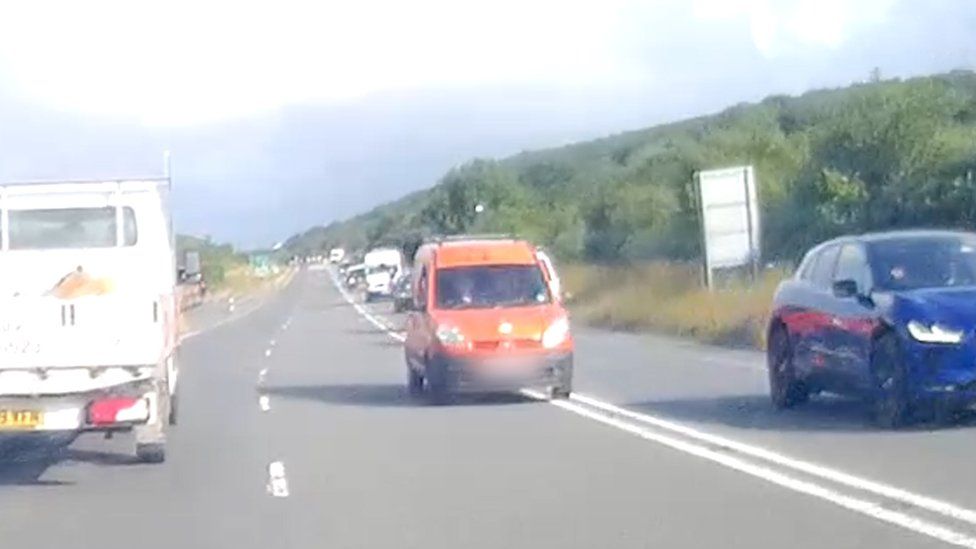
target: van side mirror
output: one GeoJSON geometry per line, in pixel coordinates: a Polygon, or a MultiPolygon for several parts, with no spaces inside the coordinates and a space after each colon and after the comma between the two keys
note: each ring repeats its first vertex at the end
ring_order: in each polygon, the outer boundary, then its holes
{"type": "Polygon", "coordinates": [[[843,280],[838,280],[833,282],[832,289],[834,296],[838,298],[851,298],[859,295],[859,289],[856,281],[849,279],[845,279],[843,280]]]}

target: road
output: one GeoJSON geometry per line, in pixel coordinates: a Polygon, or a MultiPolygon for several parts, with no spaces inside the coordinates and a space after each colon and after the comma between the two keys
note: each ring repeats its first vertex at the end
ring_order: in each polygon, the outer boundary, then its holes
{"type": "Polygon", "coordinates": [[[171,434],[168,461],[161,465],[136,464],[128,456],[130,440],[83,435],[73,440],[21,439],[4,441],[0,475],[0,544],[6,547],[395,547],[399,548],[516,547],[923,547],[976,546],[976,479],[971,473],[976,443],[969,423],[945,430],[922,426],[900,433],[872,429],[857,404],[823,397],[798,410],[776,414],[768,403],[761,355],[713,348],[672,339],[577,329],[577,395],[572,401],[549,403],[533,393],[467,398],[449,407],[430,407],[407,398],[398,330],[403,317],[387,314],[390,304],[354,305],[335,289],[326,271],[303,271],[277,295],[231,312],[221,303],[197,312],[197,333],[182,345],[181,421],[171,434]]]}

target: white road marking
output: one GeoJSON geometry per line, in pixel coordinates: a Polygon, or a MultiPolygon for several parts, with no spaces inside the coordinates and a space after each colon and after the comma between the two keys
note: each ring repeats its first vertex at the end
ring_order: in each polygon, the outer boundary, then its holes
{"type": "Polygon", "coordinates": [[[272,351],[269,347],[269,349],[266,349],[264,355],[265,353],[265,357],[270,357],[272,353],[272,351]]]}
{"type": "Polygon", "coordinates": [[[269,344],[271,347],[275,347],[276,345],[276,341],[275,339],[271,339],[269,343],[269,344]]]}
{"type": "Polygon", "coordinates": [[[284,464],[278,460],[269,464],[268,469],[268,479],[267,489],[270,494],[275,497],[289,497],[289,491],[284,464]]]}
{"type": "MultiPolygon", "coordinates": [[[[728,449],[796,472],[803,473],[844,486],[901,502],[950,518],[976,525],[976,512],[947,502],[808,462],[788,457],[765,449],[707,433],[667,420],[625,409],[588,396],[574,393],[569,401],[548,399],[538,391],[523,389],[522,394],[538,400],[544,400],[561,409],[686,453],[707,460],[794,491],[816,497],[844,508],[953,545],[976,549],[976,538],[931,521],[917,518],[906,513],[886,508],[883,504],[847,495],[820,484],[802,479],[760,464],[752,463],[724,450],[728,449]],[[690,438],[700,443],[718,446],[717,450],[624,421],[621,417],[690,438]]],[[[362,306],[354,301],[333,276],[333,282],[342,295],[363,317],[401,343],[405,337],[391,329],[362,306]]]]}
{"type": "MultiPolygon", "coordinates": [[[[571,401],[551,400],[550,404],[559,408],[635,435],[639,437],[724,466],[794,491],[816,497],[855,512],[961,547],[976,548],[976,538],[929,521],[916,518],[905,513],[888,509],[881,504],[846,495],[816,483],[800,479],[764,466],[751,463],[732,455],[650,430],[595,411],[571,401]]],[[[537,391],[523,390],[522,394],[542,400],[546,397],[537,391]]]]}
{"type": "Polygon", "coordinates": [[[181,335],[179,339],[180,342],[190,339],[199,335],[203,332],[201,331],[192,331],[181,335]]]}
{"type": "Polygon", "coordinates": [[[917,494],[886,484],[855,476],[835,469],[783,455],[764,448],[739,442],[731,439],[711,434],[668,420],[642,413],[635,412],[597,399],[583,394],[573,393],[570,398],[574,401],[596,408],[608,413],[650,425],[709,444],[730,449],[740,453],[833,482],[895,500],[955,519],[976,525],[976,511],[964,508],[948,502],[917,494]]]}
{"type": "Polygon", "coordinates": [[[405,336],[393,329],[381,319],[370,312],[359,303],[355,302],[351,295],[342,287],[339,281],[335,278],[334,274],[330,273],[334,285],[346,302],[353,306],[358,313],[370,323],[387,334],[387,335],[401,343],[405,341],[405,336]]]}
{"type": "Polygon", "coordinates": [[[259,384],[263,384],[266,380],[266,379],[268,372],[268,368],[264,368],[259,371],[258,376],[258,382],[259,384]]]}
{"type": "Polygon", "coordinates": [[[268,412],[270,409],[270,399],[268,395],[263,394],[259,396],[259,406],[263,412],[268,412]]]}

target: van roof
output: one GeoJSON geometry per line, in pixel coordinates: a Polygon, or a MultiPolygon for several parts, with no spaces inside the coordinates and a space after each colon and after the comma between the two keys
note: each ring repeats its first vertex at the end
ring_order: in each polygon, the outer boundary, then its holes
{"type": "Polygon", "coordinates": [[[533,246],[526,241],[516,240],[483,240],[473,239],[443,242],[438,244],[436,250],[436,263],[438,267],[454,267],[503,264],[510,265],[532,265],[536,263],[536,259],[533,246]]]}

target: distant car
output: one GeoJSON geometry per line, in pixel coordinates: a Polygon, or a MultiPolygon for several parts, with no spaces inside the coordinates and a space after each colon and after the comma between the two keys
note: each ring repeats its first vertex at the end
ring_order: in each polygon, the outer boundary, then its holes
{"type": "Polygon", "coordinates": [[[391,297],[395,273],[395,268],[384,265],[379,266],[367,266],[365,274],[365,301],[369,302],[384,298],[391,297]]]}
{"type": "Polygon", "coordinates": [[[862,397],[870,403],[873,416],[880,425],[891,428],[907,423],[914,411],[929,411],[943,421],[976,402],[976,234],[944,231],[904,231],[841,238],[823,243],[807,253],[793,279],[783,282],[776,293],[768,334],[768,365],[772,403],[779,408],[788,408],[806,401],[809,395],[821,390],[862,397]]]}
{"type": "Polygon", "coordinates": [[[392,296],[393,300],[393,309],[394,313],[399,313],[409,309],[413,299],[411,286],[412,280],[412,274],[408,271],[401,275],[394,283],[392,296]]]}
{"type": "Polygon", "coordinates": [[[356,288],[365,282],[365,279],[367,267],[362,264],[357,264],[359,265],[350,266],[343,274],[346,287],[350,289],[356,288]]]}

